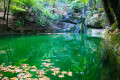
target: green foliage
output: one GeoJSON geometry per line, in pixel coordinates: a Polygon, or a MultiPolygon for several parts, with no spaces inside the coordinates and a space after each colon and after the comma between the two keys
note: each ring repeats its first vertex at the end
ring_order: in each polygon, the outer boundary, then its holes
{"type": "Polygon", "coordinates": [[[0,1],[0,9],[2,9],[2,5],[3,5],[0,1]]]}
{"type": "Polygon", "coordinates": [[[79,12],[80,10],[86,6],[87,6],[87,5],[89,1],[90,0],[76,0],[71,3],[71,7],[75,12],[79,12]]]}
{"type": "Polygon", "coordinates": [[[45,26],[46,24],[46,20],[44,16],[42,16],[38,18],[37,23],[38,24],[42,26],[45,26]]]}
{"type": "Polygon", "coordinates": [[[18,0],[13,0],[12,3],[18,6],[22,6],[24,3],[22,1],[18,0]]]}
{"type": "Polygon", "coordinates": [[[98,11],[100,13],[104,12],[104,8],[99,8],[98,11]]]}
{"type": "Polygon", "coordinates": [[[118,23],[117,24],[117,20],[112,26],[110,29],[111,32],[115,31],[117,27],[118,23]]]}
{"type": "Polygon", "coordinates": [[[24,26],[24,20],[17,20],[16,25],[16,26],[20,27],[24,26]]]}
{"type": "Polygon", "coordinates": [[[17,15],[17,14],[26,12],[26,10],[16,6],[11,6],[11,11],[12,13],[17,15]]]}
{"type": "Polygon", "coordinates": [[[80,7],[86,6],[89,2],[89,0],[76,0],[72,2],[72,6],[73,5],[79,4],[80,7]]]}
{"type": "Polygon", "coordinates": [[[24,4],[24,6],[27,6],[29,8],[36,5],[37,0],[21,0],[24,4]]]}

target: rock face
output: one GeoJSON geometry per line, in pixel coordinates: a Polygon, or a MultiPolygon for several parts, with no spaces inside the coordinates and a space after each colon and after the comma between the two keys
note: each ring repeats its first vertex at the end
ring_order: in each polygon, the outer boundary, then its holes
{"type": "Polygon", "coordinates": [[[101,28],[106,28],[104,27],[108,26],[107,21],[105,14],[105,12],[101,12],[100,10],[100,12],[96,11],[90,12],[92,11],[88,11],[87,14],[88,14],[86,18],[86,21],[87,25],[91,26],[91,27],[100,29],[101,28]]]}
{"type": "Polygon", "coordinates": [[[120,33],[117,33],[111,32],[108,28],[105,33],[105,39],[107,44],[113,49],[115,53],[113,54],[117,57],[119,64],[120,62],[120,33]]]}
{"type": "Polygon", "coordinates": [[[69,23],[65,22],[62,22],[58,24],[53,26],[54,30],[52,31],[57,32],[73,32],[75,28],[76,24],[69,23]]]}
{"type": "Polygon", "coordinates": [[[73,32],[71,33],[75,32],[76,29],[77,27],[78,31],[76,31],[78,33],[80,29],[80,14],[78,13],[74,13],[74,12],[70,14],[68,12],[66,16],[64,16],[64,17],[61,21],[61,23],[60,21],[57,25],[56,23],[53,27],[55,29],[52,31],[57,32],[73,32]]]}

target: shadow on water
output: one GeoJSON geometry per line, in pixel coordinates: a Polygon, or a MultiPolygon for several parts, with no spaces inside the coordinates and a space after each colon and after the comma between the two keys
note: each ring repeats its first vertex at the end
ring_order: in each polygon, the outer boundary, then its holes
{"type": "Polygon", "coordinates": [[[117,61],[115,57],[111,52],[111,49],[107,49],[107,48],[101,45],[103,43],[103,39],[99,37],[94,37],[90,35],[82,34],[77,35],[73,34],[50,34],[52,35],[47,35],[21,36],[17,36],[0,38],[0,74],[3,74],[2,78],[6,77],[5,76],[10,77],[8,78],[16,77],[21,78],[21,76],[17,76],[22,74],[24,77],[28,73],[32,74],[32,77],[29,78],[38,78],[47,76],[48,77],[52,80],[100,80],[119,80],[119,74],[117,61]],[[40,75],[38,72],[42,70],[45,74],[40,75]],[[21,67],[16,69],[17,68],[13,66],[21,67]],[[27,68],[29,67],[29,69],[24,69],[24,67],[27,68]],[[1,64],[5,62],[5,65],[1,64]],[[22,71],[18,70],[22,68],[22,71]],[[6,68],[10,68],[8,69],[6,71],[6,68]],[[3,70],[1,66],[3,66],[3,70]],[[9,76],[8,76],[8,72],[9,72],[9,76]],[[58,69],[60,70],[55,70],[58,69]],[[12,71],[14,70],[15,72],[12,71]]]}

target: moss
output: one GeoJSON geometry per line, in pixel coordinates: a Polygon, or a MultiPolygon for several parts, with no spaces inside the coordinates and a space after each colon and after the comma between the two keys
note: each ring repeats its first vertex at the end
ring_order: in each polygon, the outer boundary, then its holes
{"type": "Polygon", "coordinates": [[[118,58],[117,56],[118,63],[120,63],[120,55],[118,58]]]}
{"type": "Polygon", "coordinates": [[[118,24],[117,21],[111,26],[110,31],[112,32],[116,30],[114,29],[116,29],[118,24]]]}
{"type": "Polygon", "coordinates": [[[108,18],[110,25],[111,25],[115,22],[115,18],[114,13],[110,5],[109,0],[101,0],[103,1],[104,9],[108,18]]]}
{"type": "MultiPolygon", "coordinates": [[[[116,52],[114,53],[117,57],[118,62],[120,63],[120,54],[119,50],[120,44],[120,33],[118,33],[110,32],[109,28],[107,31],[106,29],[105,35],[105,39],[108,46],[109,44],[109,48],[110,47],[116,52]]],[[[115,29],[116,29],[116,28],[115,27],[115,29]]]]}
{"type": "Polygon", "coordinates": [[[98,11],[100,13],[104,12],[104,8],[99,8],[98,11]]]}

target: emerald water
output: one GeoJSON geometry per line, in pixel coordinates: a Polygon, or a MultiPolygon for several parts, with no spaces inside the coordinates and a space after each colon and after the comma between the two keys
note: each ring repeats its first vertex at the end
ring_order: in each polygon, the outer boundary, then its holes
{"type": "MultiPolygon", "coordinates": [[[[112,77],[109,73],[111,68],[107,67],[107,71],[102,65],[101,57],[103,53],[102,45],[101,44],[103,39],[99,37],[94,37],[90,35],[81,34],[77,35],[73,34],[52,34],[50,35],[43,35],[23,36],[17,36],[1,37],[0,40],[0,66],[0,78],[11,78],[14,80],[13,77],[19,78],[28,78],[28,79],[29,80],[38,80],[36,79],[43,80],[91,80],[110,80],[111,76],[112,77]],[[27,77],[25,76],[26,74],[27,76],[27,77]]],[[[114,80],[119,80],[115,78],[115,76],[114,75],[114,80]]],[[[109,66],[107,63],[105,66],[109,66]]],[[[27,79],[22,79],[20,80],[27,80],[27,79]]]]}

